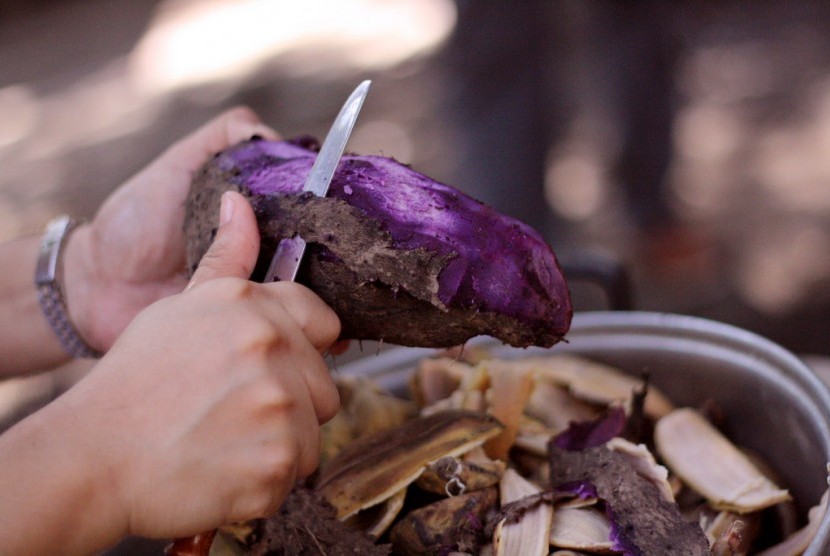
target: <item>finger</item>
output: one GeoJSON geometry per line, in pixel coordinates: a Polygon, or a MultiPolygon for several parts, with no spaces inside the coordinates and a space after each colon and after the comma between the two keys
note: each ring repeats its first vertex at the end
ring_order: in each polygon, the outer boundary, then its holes
{"type": "Polygon", "coordinates": [[[339,392],[328,368],[321,356],[317,355],[313,362],[301,369],[302,374],[312,402],[317,423],[321,425],[333,418],[340,408],[340,399],[339,392]]]}
{"type": "Polygon", "coordinates": [[[259,253],[259,233],[255,216],[249,203],[240,193],[229,191],[222,195],[220,210],[219,225],[215,239],[201,261],[186,289],[189,289],[210,280],[223,277],[234,277],[247,279],[253,270],[259,253]]]}
{"type": "MultiPolygon", "coordinates": [[[[292,418],[292,425],[288,434],[294,438],[297,451],[296,470],[300,478],[308,477],[318,466],[320,451],[320,425],[323,421],[320,417],[320,404],[326,396],[321,396],[322,391],[308,386],[308,378],[307,373],[284,369],[284,373],[293,373],[291,377],[283,376],[283,380],[296,381],[293,391],[297,400],[292,418]]],[[[332,388],[335,397],[334,401],[339,405],[336,388],[332,388]]],[[[327,381],[333,383],[326,372],[327,381]]],[[[330,392],[326,392],[330,396],[330,392]]]]}
{"type": "Polygon", "coordinates": [[[280,281],[267,284],[258,291],[278,302],[304,334],[308,340],[318,352],[323,353],[339,338],[341,328],[340,321],[336,313],[318,296],[306,287],[294,282],[280,281]]]}
{"type": "Polygon", "coordinates": [[[292,327],[283,327],[284,332],[292,336],[290,342],[301,355],[304,364],[297,367],[304,381],[313,405],[318,423],[322,424],[334,417],[340,407],[339,393],[322,354],[339,334],[339,321],[332,310],[308,289],[294,284],[283,289],[295,295],[289,295],[281,302],[282,320],[289,319],[296,325],[292,327]]]}
{"type": "Polygon", "coordinates": [[[351,345],[349,340],[339,340],[334,343],[330,346],[328,350],[328,354],[334,356],[342,355],[348,351],[351,345]]]}
{"type": "Polygon", "coordinates": [[[271,128],[263,123],[253,111],[246,107],[237,107],[223,113],[172,146],[163,156],[176,164],[181,165],[189,171],[194,171],[214,154],[241,141],[249,139],[254,135],[258,135],[268,139],[275,140],[280,138],[279,134],[271,128]]]}

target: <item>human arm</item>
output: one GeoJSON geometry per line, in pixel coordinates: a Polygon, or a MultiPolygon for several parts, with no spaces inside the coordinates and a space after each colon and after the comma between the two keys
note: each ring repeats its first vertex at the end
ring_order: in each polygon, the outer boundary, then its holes
{"type": "Polygon", "coordinates": [[[291,283],[257,284],[247,281],[258,253],[258,235],[252,209],[240,195],[230,193],[234,216],[220,227],[216,239],[186,291],[157,302],[139,314],[91,372],[60,398],[0,436],[0,554],[33,553],[85,554],[102,549],[128,534],[162,538],[188,536],[227,523],[265,515],[276,509],[297,478],[309,474],[317,465],[320,425],[338,409],[337,393],[321,355],[339,335],[338,317],[305,287],[291,283]]]}
{"type": "MultiPolygon", "coordinates": [[[[185,286],[183,225],[184,203],[193,172],[215,152],[256,134],[275,139],[275,132],[262,124],[249,109],[237,108],[226,112],[172,146],[153,162],[118,189],[106,200],[91,222],[80,227],[69,236],[63,255],[63,286],[71,320],[84,340],[97,351],[106,352],[135,315],[150,303],[179,291],[185,286]]],[[[40,310],[33,281],[40,238],[32,236],[0,245],[0,327],[0,377],[29,373],[51,368],[68,360],[40,310]]]]}

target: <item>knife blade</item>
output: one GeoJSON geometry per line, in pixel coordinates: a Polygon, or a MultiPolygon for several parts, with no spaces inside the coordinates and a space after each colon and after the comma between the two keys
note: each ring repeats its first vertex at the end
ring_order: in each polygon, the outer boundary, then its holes
{"type": "MultiPolygon", "coordinates": [[[[325,196],[343,153],[371,84],[371,80],[364,80],[349,96],[328,132],[303,186],[302,192],[310,192],[317,196],[325,196]]],[[[294,281],[306,249],[306,242],[298,235],[280,241],[264,278],[265,283],[276,281],[294,281]]]]}

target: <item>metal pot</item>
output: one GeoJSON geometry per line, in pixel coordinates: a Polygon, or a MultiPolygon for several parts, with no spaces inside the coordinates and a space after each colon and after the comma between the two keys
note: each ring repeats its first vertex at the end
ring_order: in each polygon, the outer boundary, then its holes
{"type": "MultiPolygon", "coordinates": [[[[632,374],[648,373],[653,384],[661,389],[679,405],[695,406],[710,398],[723,408],[727,418],[726,434],[737,443],[761,453],[780,475],[794,497],[801,515],[818,502],[827,485],[827,464],[830,459],[830,391],[802,361],[782,347],[753,333],[728,325],[694,317],[646,312],[624,311],[582,313],[575,316],[567,341],[551,349],[556,352],[581,354],[612,365],[632,374]]],[[[392,348],[377,355],[352,362],[339,368],[340,373],[371,376],[387,389],[404,391],[409,374],[418,360],[434,352],[426,349],[392,348]]],[[[806,554],[816,556],[830,553],[830,516],[828,512],[806,554]]],[[[495,357],[514,358],[540,352],[535,349],[521,350],[500,345],[488,339],[477,339],[471,343],[490,346],[495,357]]]]}

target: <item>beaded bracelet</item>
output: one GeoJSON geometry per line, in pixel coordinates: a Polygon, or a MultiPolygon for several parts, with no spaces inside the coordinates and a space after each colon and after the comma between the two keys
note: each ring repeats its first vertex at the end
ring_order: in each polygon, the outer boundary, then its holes
{"type": "Polygon", "coordinates": [[[71,322],[61,285],[62,273],[61,256],[67,237],[78,224],[68,216],[64,215],[54,219],[48,225],[39,252],[35,274],[35,283],[40,305],[46,318],[64,349],[75,358],[97,358],[101,355],[83,340],[71,322]]]}

